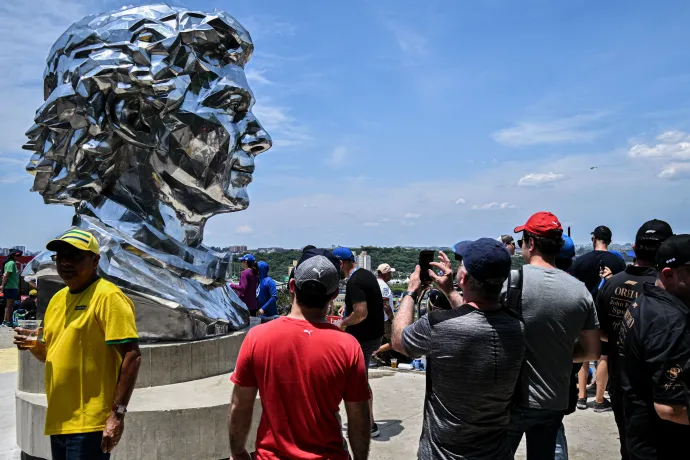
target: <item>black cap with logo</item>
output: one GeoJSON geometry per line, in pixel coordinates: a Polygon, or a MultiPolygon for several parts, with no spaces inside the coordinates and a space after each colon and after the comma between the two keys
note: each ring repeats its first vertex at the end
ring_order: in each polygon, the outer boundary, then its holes
{"type": "Polygon", "coordinates": [[[656,261],[658,270],[662,270],[664,268],[677,268],[684,265],[690,265],[690,234],[682,234],[680,235],[674,235],[665,240],[660,247],[657,253],[656,261]]]}
{"type": "Polygon", "coordinates": [[[654,219],[644,223],[639,229],[636,235],[635,244],[637,248],[643,247],[647,248],[656,249],[664,241],[673,235],[673,231],[670,225],[666,222],[661,220],[654,219]]]}

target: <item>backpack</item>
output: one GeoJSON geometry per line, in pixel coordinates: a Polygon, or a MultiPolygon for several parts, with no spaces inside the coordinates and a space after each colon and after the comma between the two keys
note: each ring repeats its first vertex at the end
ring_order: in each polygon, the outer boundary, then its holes
{"type": "MultiPolygon", "coordinates": [[[[512,269],[509,276],[507,289],[501,300],[503,307],[516,314],[521,323],[525,324],[522,313],[522,301],[523,279],[523,266],[518,269],[512,269]]],[[[522,402],[521,393],[521,386],[525,369],[525,359],[523,361],[511,403],[511,409],[517,406],[522,402]]]]}

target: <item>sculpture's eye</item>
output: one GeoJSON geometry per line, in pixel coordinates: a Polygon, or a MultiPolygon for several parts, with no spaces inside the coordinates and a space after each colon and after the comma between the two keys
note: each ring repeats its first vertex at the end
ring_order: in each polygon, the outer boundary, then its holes
{"type": "Polygon", "coordinates": [[[221,90],[207,97],[204,101],[204,106],[230,111],[237,115],[245,113],[248,109],[247,99],[242,95],[237,93],[233,93],[228,90],[221,90]]]}

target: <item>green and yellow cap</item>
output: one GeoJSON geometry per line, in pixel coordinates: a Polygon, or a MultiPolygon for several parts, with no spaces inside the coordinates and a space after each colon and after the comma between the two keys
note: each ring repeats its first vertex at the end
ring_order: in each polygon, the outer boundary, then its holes
{"type": "Polygon", "coordinates": [[[99,253],[99,244],[95,237],[90,233],[86,231],[74,228],[67,231],[58,238],[50,241],[46,244],[46,249],[50,251],[57,251],[63,244],[68,244],[79,250],[88,251],[98,255],[99,253]]]}

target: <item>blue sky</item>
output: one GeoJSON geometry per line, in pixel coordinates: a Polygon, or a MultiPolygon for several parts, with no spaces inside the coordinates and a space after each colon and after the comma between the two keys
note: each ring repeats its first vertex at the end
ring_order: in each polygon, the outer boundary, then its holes
{"type": "MultiPolygon", "coordinates": [[[[252,34],[256,52],[246,71],[258,101],[254,112],[275,140],[273,149],[257,157],[255,180],[250,186],[251,206],[243,212],[213,217],[206,228],[206,245],[246,244],[251,247],[321,245],[448,245],[458,240],[507,233],[538,210],[550,210],[573,229],[575,242],[588,242],[589,232],[600,223],[610,226],[617,242],[631,241],[639,225],[652,217],[668,220],[677,232],[690,232],[689,198],[690,194],[690,49],[686,45],[689,2],[499,1],[352,1],[348,2],[255,0],[251,1],[179,1],[173,4],[201,10],[222,9],[236,17],[252,34]]],[[[36,108],[42,103],[41,75],[50,45],[71,23],[90,13],[116,8],[124,4],[107,1],[29,0],[0,6],[3,73],[0,77],[0,182],[3,218],[0,222],[0,246],[22,244],[35,249],[70,225],[71,208],[44,205],[40,196],[29,192],[32,180],[23,170],[28,154],[20,149],[36,108]]]]}

